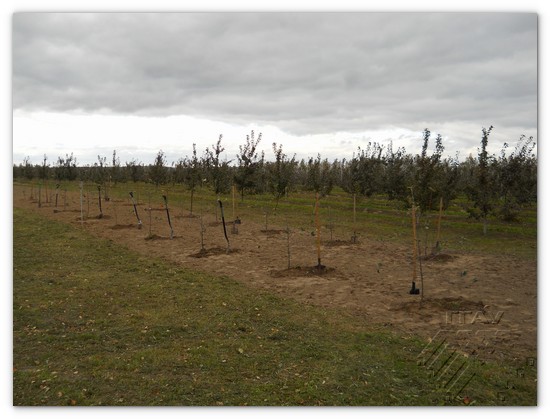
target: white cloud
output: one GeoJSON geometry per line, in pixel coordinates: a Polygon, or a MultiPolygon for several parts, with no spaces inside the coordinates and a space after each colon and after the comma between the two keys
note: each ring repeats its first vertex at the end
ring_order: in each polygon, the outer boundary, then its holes
{"type": "Polygon", "coordinates": [[[537,136],[537,15],[522,13],[391,13],[281,13],[47,14],[26,13],[14,15],[13,54],[14,160],[28,154],[62,154],[73,151],[83,162],[113,148],[150,159],[161,147],[172,160],[189,153],[194,141],[200,150],[216,141],[220,133],[224,135],[229,160],[252,128],[264,133],[263,148],[269,156],[271,141],[283,143],[287,151],[305,155],[321,154],[331,159],[349,156],[367,137],[377,142],[392,138],[406,146],[408,152],[417,152],[420,133],[425,127],[444,136],[447,154],[475,152],[482,128],[495,124],[494,140],[513,141],[523,134],[537,136]],[[349,150],[341,146],[341,140],[353,144],[349,150]]]}
{"type": "MultiPolygon", "coordinates": [[[[437,124],[426,122],[417,123],[410,129],[390,126],[386,129],[355,132],[338,132],[325,134],[295,135],[284,132],[274,125],[237,125],[186,116],[150,117],[121,115],[75,114],[15,111],[13,121],[14,145],[13,160],[16,165],[29,155],[33,163],[40,163],[45,153],[50,163],[55,164],[58,156],[73,153],[81,164],[93,164],[99,155],[107,157],[109,162],[114,149],[123,163],[135,158],[145,163],[152,163],[157,152],[161,149],[165,152],[169,163],[177,161],[180,157],[191,156],[192,144],[196,143],[199,154],[216,142],[221,133],[223,137],[222,144],[225,148],[225,158],[234,160],[239,145],[244,143],[246,136],[253,130],[263,136],[260,146],[269,160],[272,156],[271,143],[282,144],[286,155],[296,154],[299,159],[314,156],[319,152],[323,158],[336,159],[350,158],[359,146],[364,148],[369,142],[378,142],[387,147],[392,140],[394,149],[404,147],[408,152],[417,153],[420,149],[421,133],[424,128],[430,128],[433,138],[439,133],[444,137],[445,155],[453,155],[459,150],[461,159],[471,153],[476,154],[481,136],[481,128],[476,124],[455,124],[451,123],[437,124]]],[[[497,152],[504,142],[513,143],[521,134],[536,135],[536,132],[525,132],[520,128],[512,128],[513,136],[507,137],[496,127],[490,139],[490,151],[497,152]]]]}

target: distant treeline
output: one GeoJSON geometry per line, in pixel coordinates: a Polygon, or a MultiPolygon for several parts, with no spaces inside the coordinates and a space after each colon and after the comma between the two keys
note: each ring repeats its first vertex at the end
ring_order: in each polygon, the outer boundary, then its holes
{"type": "Polygon", "coordinates": [[[466,196],[472,204],[469,210],[472,217],[485,219],[491,213],[505,220],[514,220],[523,206],[537,201],[537,167],[536,144],[532,137],[521,137],[512,151],[505,142],[499,155],[488,155],[487,146],[492,127],[483,130],[477,156],[470,156],[461,162],[457,157],[442,158],[444,149],[441,135],[436,136],[433,149],[429,151],[431,134],[428,129],[424,130],[419,154],[412,155],[401,147],[394,149],[392,143],[385,147],[374,141],[363,148],[358,148],[349,159],[329,161],[319,155],[299,160],[284,153],[281,145],[272,143],[272,157],[268,158],[258,148],[262,138],[260,133],[256,138],[253,131],[239,147],[239,153],[231,160],[222,159],[224,149],[221,134],[216,144],[206,148],[199,156],[194,143],[192,154],[169,164],[162,149],[156,156],[154,162],[147,164],[133,159],[122,164],[116,150],[109,161],[101,155],[93,165],[79,166],[73,154],[58,157],[55,163],[50,163],[47,157],[39,164],[32,164],[27,156],[21,164],[13,166],[13,178],[43,181],[50,180],[58,182],[79,180],[100,185],[128,182],[150,182],[158,186],[168,184],[184,186],[193,192],[200,187],[210,188],[217,194],[226,194],[234,184],[244,200],[245,195],[270,192],[278,202],[283,196],[298,190],[317,191],[321,196],[329,194],[335,185],[357,196],[385,195],[389,200],[398,200],[409,207],[413,199],[422,212],[438,208],[441,198],[445,207],[458,196],[466,196]]]}

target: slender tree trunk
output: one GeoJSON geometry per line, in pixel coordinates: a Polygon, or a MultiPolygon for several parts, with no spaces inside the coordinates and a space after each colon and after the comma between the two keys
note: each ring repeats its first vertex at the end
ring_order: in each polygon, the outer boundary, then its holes
{"type": "Polygon", "coordinates": [[[412,212],[412,216],[413,238],[413,282],[416,282],[417,278],[417,271],[416,266],[417,268],[418,251],[417,234],[416,229],[417,223],[415,207],[413,201],[412,212]]]}
{"type": "Polygon", "coordinates": [[[203,252],[205,251],[204,242],[204,232],[203,214],[202,204],[201,203],[200,210],[200,236],[201,248],[201,252],[203,252]]]}
{"type": "Polygon", "coordinates": [[[317,266],[319,269],[322,267],[321,262],[321,242],[320,231],[319,210],[319,193],[316,193],[315,212],[316,235],[316,240],[317,256],[318,262],[317,266]]]}
{"type": "Polygon", "coordinates": [[[115,225],[118,225],[117,208],[116,203],[114,197],[112,197],[110,201],[112,206],[115,218],[115,225]]]}
{"type": "Polygon", "coordinates": [[[80,210],[81,218],[80,216],[81,222],[81,226],[83,226],[83,188],[83,183],[81,180],[79,187],[80,185],[80,210]]]}
{"type": "Polygon", "coordinates": [[[437,230],[436,247],[436,251],[439,251],[440,247],[440,239],[441,225],[441,221],[443,209],[443,199],[441,196],[439,204],[439,212],[437,224],[437,230]]]}
{"type": "Polygon", "coordinates": [[[291,261],[290,242],[290,230],[287,222],[286,230],[287,238],[287,257],[288,263],[287,268],[290,269],[291,265],[291,261]]]}
{"type": "Polygon", "coordinates": [[[149,202],[148,208],[149,216],[149,236],[151,239],[152,235],[152,217],[151,198],[151,193],[149,192],[148,200],[149,202]]]}
{"type": "Polygon", "coordinates": [[[353,229],[352,242],[355,243],[356,243],[357,239],[357,235],[356,230],[357,230],[356,221],[356,193],[354,193],[353,196],[353,229]]]}
{"type": "Polygon", "coordinates": [[[236,219],[235,212],[235,189],[236,189],[235,185],[232,185],[232,217],[234,221],[236,219]]]}

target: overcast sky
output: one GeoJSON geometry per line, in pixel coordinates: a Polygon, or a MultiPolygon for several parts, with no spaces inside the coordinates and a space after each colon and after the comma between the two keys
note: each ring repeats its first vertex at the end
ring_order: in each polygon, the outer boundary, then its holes
{"type": "Polygon", "coordinates": [[[331,159],[350,157],[355,150],[371,141],[405,147],[409,153],[418,153],[423,128],[444,136],[445,155],[476,153],[483,127],[495,126],[490,142],[496,153],[504,141],[514,143],[523,134],[537,138],[537,14],[517,13],[290,13],[39,14],[18,13],[13,16],[13,161],[18,165],[27,154],[37,164],[45,153],[53,164],[59,155],[74,152],[80,163],[95,163],[98,154],[109,157],[115,148],[123,161],[135,158],[150,164],[159,148],[165,151],[170,162],[190,154],[193,142],[201,152],[223,133],[228,159],[232,159],[251,130],[264,133],[261,147],[270,159],[272,142],[282,143],[285,151],[301,157],[318,154],[331,159]]]}

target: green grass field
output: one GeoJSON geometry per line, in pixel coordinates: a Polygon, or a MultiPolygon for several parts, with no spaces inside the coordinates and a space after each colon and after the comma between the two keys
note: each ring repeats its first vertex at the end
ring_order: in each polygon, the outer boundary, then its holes
{"type": "MultiPolygon", "coordinates": [[[[536,370],[514,362],[486,363],[464,358],[471,380],[458,382],[453,388],[445,383],[454,377],[434,378],[434,370],[418,364],[418,358],[427,343],[415,338],[396,334],[389,328],[369,324],[365,318],[353,317],[345,312],[301,304],[250,288],[226,277],[214,277],[139,254],[65,224],[47,219],[14,207],[13,334],[13,401],[15,405],[336,405],[533,405],[537,403],[536,370]]],[[[404,235],[399,226],[392,230],[379,221],[380,229],[372,234],[374,223],[365,225],[370,234],[404,235]]],[[[250,212],[261,207],[261,201],[244,201],[250,212]]],[[[285,210],[283,205],[278,217],[295,208],[285,210]]],[[[350,214],[347,207],[339,212],[350,214]]]]}

